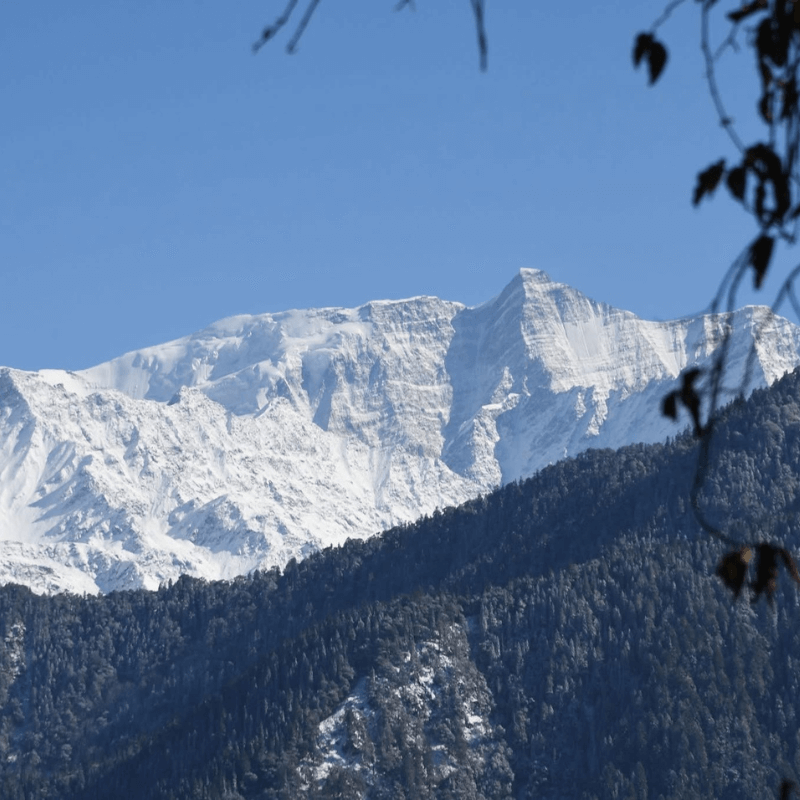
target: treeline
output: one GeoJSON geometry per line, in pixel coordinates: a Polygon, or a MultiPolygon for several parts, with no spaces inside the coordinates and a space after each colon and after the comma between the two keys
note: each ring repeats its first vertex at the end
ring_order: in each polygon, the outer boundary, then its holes
{"type": "MultiPolygon", "coordinates": [[[[184,578],[155,592],[120,592],[101,597],[40,597],[17,585],[0,588],[0,795],[4,798],[257,798],[750,797],[774,794],[782,777],[800,776],[798,596],[784,576],[773,608],[733,598],[713,573],[725,548],[700,531],[687,503],[697,458],[694,440],[686,434],[667,444],[588,452],[456,509],[448,509],[365,542],[356,542],[232,582],[209,582],[184,578]]],[[[795,528],[800,468],[800,374],[731,406],[720,428],[700,498],[706,514],[735,535],[799,544],[795,528]]]]}

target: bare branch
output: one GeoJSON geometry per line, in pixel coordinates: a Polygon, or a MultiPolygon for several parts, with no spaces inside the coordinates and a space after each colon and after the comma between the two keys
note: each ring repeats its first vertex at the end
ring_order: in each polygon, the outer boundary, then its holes
{"type": "Polygon", "coordinates": [[[723,55],[725,50],[729,48],[738,53],[738,45],[736,40],[736,36],[738,32],[738,24],[733,24],[727,37],[721,42],[713,56],[714,61],[718,61],[723,55]]]}
{"type": "Polygon", "coordinates": [[[733,123],[724,106],[719,90],[716,78],[714,54],[710,51],[709,24],[710,3],[704,3],[701,15],[701,49],[704,57],[706,68],[706,77],[709,87],[709,91],[716,108],[720,123],[726,131],[734,144],[740,152],[744,153],[745,148],[734,127],[733,123]]]}
{"type": "Polygon", "coordinates": [[[488,47],[484,21],[484,0],[471,0],[471,4],[474,12],[480,57],[480,67],[481,71],[486,71],[487,67],[487,63],[488,47]]]}
{"type": "Polygon", "coordinates": [[[253,44],[253,51],[256,52],[279,32],[288,22],[297,4],[298,0],[289,0],[283,12],[275,21],[271,26],[266,27],[263,31],[259,40],[253,44]]]}
{"type": "Polygon", "coordinates": [[[782,284],[777,295],[771,307],[777,312],[783,303],[785,299],[788,299],[800,321],[800,305],[794,292],[794,283],[800,273],[800,265],[797,265],[789,274],[782,284]]]}
{"type": "Polygon", "coordinates": [[[311,0],[295,32],[287,45],[286,50],[290,54],[295,52],[298,43],[309,23],[316,9],[319,4],[320,0],[311,0]]]}
{"type": "Polygon", "coordinates": [[[662,13],[652,25],[651,30],[654,31],[664,23],[679,6],[683,4],[687,0],[672,0],[665,8],[662,13]]]}

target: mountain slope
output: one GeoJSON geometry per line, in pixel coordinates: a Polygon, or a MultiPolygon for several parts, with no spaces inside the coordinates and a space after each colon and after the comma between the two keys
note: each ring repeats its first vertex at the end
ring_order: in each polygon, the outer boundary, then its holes
{"type": "MultiPolygon", "coordinates": [[[[660,398],[685,366],[705,363],[718,342],[724,317],[651,322],[592,300],[536,270],[522,270],[497,298],[475,308],[433,298],[368,303],[357,309],[325,309],[229,318],[183,339],[138,351],[82,372],[0,370],[0,580],[22,582],[40,591],[108,591],[141,586],[151,588],[184,573],[210,578],[231,577],[257,567],[280,564],[351,537],[364,537],[442,507],[456,504],[586,449],[662,440],[676,429],[658,412],[660,398]]],[[[759,329],[751,386],[768,384],[800,362],[800,331],[789,322],[752,306],[733,315],[731,380],[741,373],[759,329]]]]}
{"type": "MultiPolygon", "coordinates": [[[[98,800],[136,793],[143,800],[369,797],[486,800],[500,798],[775,797],[782,779],[798,780],[800,761],[797,733],[800,644],[798,587],[781,566],[772,604],[745,587],[737,601],[714,573],[727,546],[700,530],[688,501],[699,451],[688,433],[667,444],[589,451],[487,495],[370,539],[314,554],[301,562],[224,583],[183,578],[157,591],[118,592],[99,597],[37,597],[21,586],[0,586],[0,793],[11,800],[98,800]]],[[[798,476],[800,472],[800,371],[728,408],[718,426],[700,500],[703,510],[728,534],[780,543],[796,556],[798,476]]]]}

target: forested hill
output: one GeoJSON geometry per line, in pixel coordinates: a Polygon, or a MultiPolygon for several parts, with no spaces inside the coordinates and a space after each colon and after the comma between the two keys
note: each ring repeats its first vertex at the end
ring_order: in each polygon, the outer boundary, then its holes
{"type": "MultiPolygon", "coordinates": [[[[319,553],[299,563],[223,584],[184,578],[156,592],[117,592],[102,597],[36,596],[22,586],[0,588],[0,794],[4,798],[290,798],[773,797],[782,778],[799,776],[800,599],[787,574],[781,573],[774,606],[734,598],[713,574],[725,546],[700,531],[687,503],[697,457],[693,439],[683,435],[672,443],[584,453],[485,497],[375,538],[319,553]]],[[[720,428],[700,501],[713,524],[751,539],[774,539],[793,549],[800,543],[795,529],[800,468],[800,376],[796,373],[730,408],[720,428]]]]}

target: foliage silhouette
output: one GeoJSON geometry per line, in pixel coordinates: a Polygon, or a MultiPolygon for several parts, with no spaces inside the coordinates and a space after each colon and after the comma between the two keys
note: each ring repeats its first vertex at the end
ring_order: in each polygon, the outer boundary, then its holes
{"type": "MultiPolygon", "coordinates": [[[[721,123],[739,154],[739,162],[729,168],[724,157],[698,173],[692,201],[695,206],[713,194],[724,177],[731,195],[757,223],[761,233],[747,245],[728,271],[711,306],[712,313],[718,311],[724,295],[729,313],[736,307],[738,290],[746,271],[752,269],[754,289],[761,289],[770,266],[777,239],[789,246],[795,244],[800,213],[798,155],[800,148],[800,110],[797,73],[800,66],[800,10],[795,2],[784,0],[756,0],[726,13],[729,32],[715,52],[712,47],[709,22],[713,14],[721,14],[716,0],[700,0],[701,48],[705,59],[707,83],[721,123]],[[760,96],[754,104],[766,129],[765,140],[745,147],[724,105],[716,77],[717,61],[743,43],[746,50],[751,50],[760,80],[760,96]],[[743,34],[741,25],[746,21],[753,26],[743,34]]],[[[727,368],[729,325],[708,376],[694,388],[700,372],[692,369],[682,376],[682,387],[666,396],[662,411],[675,420],[679,400],[692,416],[696,436],[702,440],[693,495],[702,487],[709,464],[707,459],[721,400],[720,385],[727,368]],[[705,400],[707,422],[701,423],[701,400],[705,400]]],[[[763,541],[738,542],[708,522],[697,502],[692,502],[701,526],[711,534],[737,547],[720,562],[717,573],[738,598],[751,559],[756,553],[756,578],[751,584],[755,601],[763,594],[772,602],[780,557],[792,577],[800,583],[793,559],[786,549],[763,541]]],[[[635,37],[634,66],[650,52],[658,52],[657,65],[663,63],[655,31],[684,0],[673,0],[649,31],[635,37]]],[[[775,311],[787,297],[798,311],[794,288],[800,267],[788,273],[771,308],[775,311]]],[[[746,392],[750,369],[745,371],[739,391],[746,392]]],[[[660,74],[660,69],[651,77],[651,85],[660,74]]]]}
{"type": "MultiPolygon", "coordinates": [[[[790,0],[753,0],[725,14],[730,29],[716,52],[712,50],[710,32],[711,15],[721,16],[717,0],[700,0],[701,48],[704,56],[709,90],[721,123],[739,154],[739,161],[728,169],[725,157],[698,173],[693,198],[694,206],[713,194],[724,176],[730,195],[758,223],[759,235],[748,243],[728,271],[710,308],[717,312],[723,295],[727,296],[727,311],[732,311],[737,304],[737,293],[745,272],[752,268],[754,289],[761,290],[770,266],[777,239],[789,247],[796,243],[798,217],[800,213],[798,155],[800,148],[800,109],[798,87],[800,63],[800,5],[790,0]],[[751,53],[759,77],[760,95],[753,106],[766,129],[764,140],[745,147],[725,107],[715,74],[718,60],[743,42],[745,51],[751,53]],[[752,26],[741,35],[744,22],[752,26]]],[[[709,452],[719,405],[719,387],[726,370],[728,328],[705,385],[707,424],[700,424],[699,399],[690,381],[691,395],[686,403],[687,375],[680,391],[667,396],[662,411],[676,419],[678,397],[692,414],[696,436],[702,439],[693,492],[693,506],[702,529],[731,545],[734,538],[709,522],[696,500],[709,468],[709,452]]],[[[743,587],[750,564],[755,555],[755,576],[750,585],[753,604],[763,595],[773,605],[780,559],[795,582],[800,584],[798,569],[788,549],[765,541],[736,542],[736,548],[721,559],[716,572],[737,599],[743,587]]],[[[655,30],[683,0],[674,0],[648,33],[638,34],[634,52],[635,67],[643,56],[662,46],[655,37],[655,30]]],[[[784,278],[772,310],[776,310],[787,296],[798,311],[794,285],[800,270],[797,266],[784,278]]],[[[778,793],[782,799],[788,798],[796,784],[784,778],[778,793]]],[[[796,513],[785,507],[770,514],[796,520],[796,513]]],[[[746,371],[740,390],[745,392],[749,376],[746,371]]],[[[651,69],[651,83],[660,75],[651,69]]]]}

